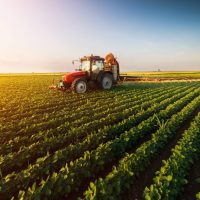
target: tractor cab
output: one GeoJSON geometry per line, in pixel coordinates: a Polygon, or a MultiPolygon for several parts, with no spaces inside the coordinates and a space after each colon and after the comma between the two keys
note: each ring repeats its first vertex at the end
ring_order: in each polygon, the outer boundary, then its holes
{"type": "Polygon", "coordinates": [[[75,92],[78,93],[82,93],[86,92],[89,87],[93,87],[95,86],[104,89],[111,89],[112,86],[117,83],[117,82],[119,75],[119,65],[118,63],[112,54],[108,54],[112,57],[111,58],[107,56],[105,59],[99,56],[85,56],[79,60],[80,64],[77,70],[73,72],[67,74],[63,76],[61,82],[60,80],[60,84],[64,90],[70,88],[75,92]]]}
{"type": "Polygon", "coordinates": [[[90,55],[92,56],[86,56],[80,59],[81,64],[79,68],[81,70],[79,71],[84,71],[88,74],[88,78],[91,80],[96,80],[97,78],[97,77],[101,71],[104,71],[104,58],[98,57],[100,56],[96,56],[90,55]]]}

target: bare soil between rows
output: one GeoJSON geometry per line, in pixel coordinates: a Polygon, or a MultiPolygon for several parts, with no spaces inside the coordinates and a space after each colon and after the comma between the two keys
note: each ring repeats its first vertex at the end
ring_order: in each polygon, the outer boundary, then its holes
{"type": "MultiPolygon", "coordinates": [[[[155,176],[155,172],[160,170],[161,166],[163,165],[162,160],[166,160],[170,157],[172,148],[174,148],[176,145],[179,139],[181,139],[183,132],[188,129],[192,121],[196,115],[200,112],[200,107],[193,112],[193,113],[183,125],[177,132],[177,133],[168,143],[165,148],[160,151],[157,157],[153,159],[149,167],[142,172],[139,176],[134,178],[134,183],[135,183],[130,189],[130,190],[124,192],[123,197],[123,199],[132,200],[139,200],[144,199],[143,196],[143,192],[145,188],[145,187],[149,187],[153,183],[153,179],[155,176]]],[[[187,193],[187,197],[190,197],[188,198],[181,198],[181,200],[192,200],[196,191],[196,190],[199,191],[199,184],[197,189],[197,184],[193,182],[192,186],[188,188],[187,193]]],[[[200,172],[198,172],[199,167],[195,167],[198,168],[198,169],[191,169],[196,171],[193,172],[194,175],[192,176],[196,176],[196,172],[200,173],[200,172]]],[[[194,181],[193,177],[189,178],[194,181]]]]}
{"type": "MultiPolygon", "coordinates": [[[[175,137],[174,136],[170,142],[169,142],[167,147],[159,153],[158,157],[157,157],[153,160],[152,161],[150,168],[152,170],[147,169],[146,168],[144,172],[142,172],[142,176],[138,177],[136,177],[134,182],[138,184],[133,186],[130,191],[125,191],[123,195],[122,193],[123,199],[142,199],[142,194],[145,187],[150,185],[152,182],[153,177],[155,176],[155,172],[159,170],[162,165],[162,160],[163,160],[167,159],[170,155],[171,154],[171,150],[177,143],[177,142],[181,137],[183,132],[189,127],[191,122],[196,115],[200,110],[200,108],[199,108],[189,117],[186,123],[180,128],[175,137]]],[[[77,193],[72,192],[68,197],[67,199],[77,199],[77,197],[83,197],[83,192],[89,187],[90,183],[96,180],[100,177],[104,179],[113,168],[113,166],[117,166],[119,164],[119,160],[126,154],[124,152],[124,154],[115,159],[108,163],[103,167],[103,170],[101,170],[93,174],[92,178],[85,179],[84,183],[82,185],[77,193]]],[[[151,134],[145,134],[144,137],[140,138],[135,142],[134,146],[126,150],[127,151],[125,152],[130,154],[135,152],[141,145],[151,139],[151,134]]],[[[159,127],[155,127],[151,132],[155,132],[158,128],[159,127]]]]}

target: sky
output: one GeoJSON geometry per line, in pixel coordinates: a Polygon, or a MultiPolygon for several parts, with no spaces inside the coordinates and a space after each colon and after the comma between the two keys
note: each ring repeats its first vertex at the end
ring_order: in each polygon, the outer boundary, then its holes
{"type": "Polygon", "coordinates": [[[65,72],[73,70],[72,60],[91,54],[105,57],[107,53],[112,52],[117,58],[120,64],[121,71],[153,71],[159,69],[162,71],[181,70],[200,70],[200,0],[97,0],[0,0],[0,73],[31,72],[65,72]]]}

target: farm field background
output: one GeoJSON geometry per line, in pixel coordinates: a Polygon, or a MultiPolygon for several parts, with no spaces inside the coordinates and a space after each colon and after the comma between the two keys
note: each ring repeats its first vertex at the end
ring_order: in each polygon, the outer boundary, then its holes
{"type": "MultiPolygon", "coordinates": [[[[159,71],[161,72],[155,71],[151,71],[153,72],[125,72],[126,74],[136,76],[147,78],[173,78],[178,79],[176,78],[193,79],[200,79],[200,71],[159,71]]],[[[123,72],[122,73],[123,75],[123,72]]]]}
{"type": "MultiPolygon", "coordinates": [[[[102,91],[98,90],[79,95],[68,92],[54,91],[47,89],[53,78],[59,80],[61,74],[41,74],[11,75],[1,74],[0,79],[0,146],[0,199],[97,199],[101,200],[108,199],[192,199],[199,198],[200,186],[199,182],[200,176],[200,163],[199,159],[200,151],[200,81],[177,82],[141,83],[137,82],[121,84],[109,91],[102,91]]],[[[193,78],[200,78],[200,72],[188,73],[193,78]]],[[[169,72],[166,76],[176,76],[169,72]]]]}
{"type": "MultiPolygon", "coordinates": [[[[194,79],[200,79],[200,71],[159,71],[161,72],[155,71],[146,71],[142,72],[137,71],[127,72],[122,71],[121,73],[122,75],[124,74],[141,77],[148,78],[173,78],[194,79]]],[[[21,73],[12,74],[14,73],[8,74],[10,73],[0,74],[0,78],[2,76],[30,76],[37,75],[35,76],[42,75],[55,76],[58,78],[60,78],[60,76],[65,74],[65,72],[60,72],[56,73],[27,73],[19,74],[21,73]]]]}
{"type": "Polygon", "coordinates": [[[200,81],[200,71],[153,71],[149,72],[122,72],[121,75],[124,76],[124,75],[127,76],[128,74],[129,78],[127,79],[126,77],[126,80],[137,81],[145,81],[143,82],[151,81],[156,82],[160,81],[165,82],[169,82],[175,81],[173,82],[180,81],[200,81]],[[131,76],[133,77],[130,77],[131,76]]]}

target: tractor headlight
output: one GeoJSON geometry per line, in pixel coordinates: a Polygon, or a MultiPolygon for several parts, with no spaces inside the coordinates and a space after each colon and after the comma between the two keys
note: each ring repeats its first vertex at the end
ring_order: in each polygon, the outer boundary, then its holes
{"type": "Polygon", "coordinates": [[[59,82],[59,87],[64,87],[64,85],[62,81],[59,82]]]}

